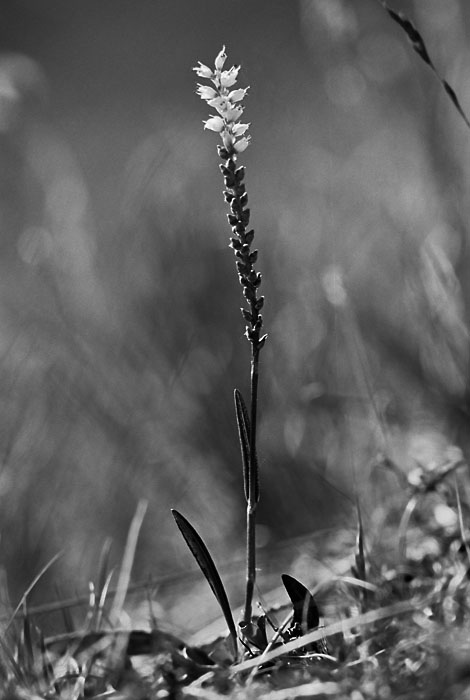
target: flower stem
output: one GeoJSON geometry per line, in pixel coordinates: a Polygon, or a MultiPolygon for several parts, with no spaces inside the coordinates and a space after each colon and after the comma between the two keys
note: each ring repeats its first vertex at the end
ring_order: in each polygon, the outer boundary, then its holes
{"type": "Polygon", "coordinates": [[[194,69],[198,76],[210,81],[213,85],[198,85],[197,94],[211,106],[217,113],[204,122],[204,128],[220,134],[223,144],[218,146],[218,153],[223,162],[220,166],[224,179],[224,197],[230,208],[228,218],[232,231],[231,245],[237,258],[236,265],[243,294],[249,308],[240,309],[247,325],[245,334],[251,345],[251,402],[249,419],[241,397],[236,393],[237,413],[245,474],[245,492],[247,503],[247,550],[245,603],[243,621],[244,629],[249,630],[252,623],[252,605],[256,574],[256,510],[259,499],[259,481],[256,444],[259,370],[259,354],[267,338],[267,334],[261,335],[263,320],[261,313],[264,303],[264,297],[258,295],[262,275],[254,269],[259,251],[252,249],[254,230],[248,228],[251,210],[247,207],[248,197],[244,183],[245,167],[237,167],[237,157],[247,149],[251,137],[246,133],[250,125],[238,123],[244,109],[241,104],[249,88],[234,89],[240,66],[224,70],[224,65],[227,57],[224,46],[215,59],[214,69],[200,63],[194,69]]]}

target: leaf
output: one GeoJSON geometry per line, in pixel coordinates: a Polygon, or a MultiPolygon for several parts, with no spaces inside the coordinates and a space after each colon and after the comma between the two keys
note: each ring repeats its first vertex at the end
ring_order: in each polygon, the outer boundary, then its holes
{"type": "Polygon", "coordinates": [[[288,595],[292,602],[294,611],[293,620],[294,625],[299,625],[303,634],[318,627],[320,622],[320,614],[312,594],[303,584],[293,577],[287,574],[283,574],[281,578],[288,595]]]}
{"type": "Polygon", "coordinates": [[[239,390],[235,389],[234,394],[238,432],[242,457],[243,473],[245,498],[248,502],[249,496],[249,476],[250,454],[250,442],[249,438],[250,432],[250,425],[247,408],[243,398],[239,390]]]}
{"type": "Polygon", "coordinates": [[[414,50],[420,57],[432,70],[443,87],[446,93],[450,99],[467,126],[470,128],[470,122],[460,103],[454,90],[445,79],[441,77],[431,59],[422,36],[410,20],[401,12],[397,12],[390,8],[384,0],[378,0],[389,15],[405,32],[414,50]]]}
{"type": "Polygon", "coordinates": [[[177,525],[184,539],[211,588],[218,602],[228,626],[231,642],[233,657],[236,662],[238,653],[237,633],[227,595],[224,587],[214,562],[205,544],[202,539],[194,528],[185,517],[173,508],[171,511],[177,525]]]}
{"type": "Polygon", "coordinates": [[[361,580],[365,582],[367,581],[364,542],[364,535],[361,511],[359,501],[356,502],[358,519],[358,528],[356,542],[355,564],[357,572],[357,577],[361,580]]]}
{"type": "Polygon", "coordinates": [[[110,618],[113,624],[117,624],[121,615],[128,589],[131,575],[138,538],[148,505],[148,501],[142,498],[138,503],[137,507],[129,528],[115,594],[110,614],[110,618]]]}
{"type": "Polygon", "coordinates": [[[257,458],[256,454],[252,454],[250,442],[251,426],[247,408],[241,392],[235,388],[234,394],[237,422],[242,458],[245,498],[250,505],[258,503],[259,499],[259,482],[257,458]]]}
{"type": "MultiPolygon", "coordinates": [[[[313,596],[310,592],[303,584],[293,577],[285,573],[281,577],[284,585],[293,605],[293,617],[291,626],[288,630],[292,639],[293,638],[306,634],[310,631],[316,629],[320,626],[320,613],[313,596]]],[[[317,653],[328,654],[328,647],[325,638],[321,638],[318,642],[306,645],[304,649],[308,651],[312,651],[317,653]]]]}

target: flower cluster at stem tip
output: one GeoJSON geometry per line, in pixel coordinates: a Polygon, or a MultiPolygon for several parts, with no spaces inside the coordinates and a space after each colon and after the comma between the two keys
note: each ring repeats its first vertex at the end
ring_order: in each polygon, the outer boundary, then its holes
{"type": "Polygon", "coordinates": [[[254,229],[248,230],[250,211],[247,207],[248,199],[244,182],[245,168],[236,166],[237,155],[242,153],[250,143],[250,137],[246,133],[250,124],[237,123],[244,111],[241,104],[249,88],[230,89],[236,84],[240,66],[222,70],[227,57],[224,46],[215,59],[214,70],[201,63],[193,69],[199,77],[210,80],[214,87],[198,84],[197,94],[219,113],[203,122],[205,128],[220,134],[224,145],[218,147],[219,156],[226,162],[220,165],[225,184],[224,197],[230,208],[228,219],[233,234],[230,245],[234,250],[237,258],[236,266],[243,294],[249,305],[249,309],[240,309],[247,324],[246,335],[252,346],[253,357],[257,356],[264,344],[267,336],[261,334],[263,319],[260,312],[264,304],[264,296],[258,296],[258,290],[261,283],[261,274],[254,267],[259,251],[250,249],[254,238],[254,229]]]}
{"type": "Polygon", "coordinates": [[[229,89],[234,86],[237,80],[240,66],[234,66],[227,70],[222,70],[227,58],[224,46],[215,59],[215,69],[213,70],[200,62],[198,66],[193,69],[200,78],[210,79],[214,87],[198,84],[197,93],[211,107],[219,113],[203,122],[204,128],[220,133],[225,148],[230,152],[241,153],[248,147],[251,136],[245,136],[250,124],[237,123],[243,113],[243,108],[240,104],[244,99],[249,88],[229,89]]]}

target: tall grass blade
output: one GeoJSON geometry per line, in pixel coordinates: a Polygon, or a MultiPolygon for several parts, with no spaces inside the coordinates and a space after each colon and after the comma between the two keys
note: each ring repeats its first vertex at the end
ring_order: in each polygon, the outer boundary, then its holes
{"type": "Polygon", "coordinates": [[[214,562],[204,542],[197,532],[184,516],[172,508],[172,513],[176,523],[186,543],[198,564],[217,600],[227,623],[230,635],[233,656],[236,661],[238,655],[237,632],[226,592],[214,562]]]}
{"type": "Polygon", "coordinates": [[[406,34],[414,50],[420,57],[431,69],[443,87],[446,93],[450,99],[467,126],[470,128],[470,122],[460,103],[454,90],[446,80],[442,78],[431,59],[422,36],[410,20],[401,12],[397,12],[390,8],[384,0],[378,0],[389,15],[403,30],[406,34]]]}
{"type": "Polygon", "coordinates": [[[26,603],[25,608],[23,622],[23,626],[19,649],[21,648],[22,654],[23,665],[27,672],[28,673],[32,673],[35,665],[34,660],[34,655],[32,635],[31,621],[26,609],[26,603]]]}
{"type": "Polygon", "coordinates": [[[121,615],[128,589],[138,538],[148,505],[148,501],[141,499],[138,504],[136,511],[130,526],[127,539],[114,599],[110,615],[111,623],[117,624],[121,615]]]}
{"type": "Polygon", "coordinates": [[[367,577],[364,542],[364,532],[361,511],[359,502],[357,499],[356,503],[358,522],[358,527],[356,539],[355,565],[356,567],[357,577],[361,580],[365,582],[367,581],[367,577]]]}
{"type": "Polygon", "coordinates": [[[101,551],[98,569],[97,596],[100,601],[102,599],[104,588],[109,589],[109,566],[110,554],[112,542],[111,538],[106,538],[101,551]]]}
{"type": "Polygon", "coordinates": [[[47,570],[53,566],[56,562],[63,554],[63,552],[59,552],[51,558],[35,577],[24,593],[16,607],[7,624],[5,630],[6,633],[15,619],[18,612],[24,605],[29,595],[37,584],[47,571],[47,570]]]}

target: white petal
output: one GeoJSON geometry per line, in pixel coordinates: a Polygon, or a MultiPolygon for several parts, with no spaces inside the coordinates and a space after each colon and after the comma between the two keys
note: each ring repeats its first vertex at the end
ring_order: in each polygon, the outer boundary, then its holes
{"type": "Polygon", "coordinates": [[[208,120],[204,121],[204,129],[208,129],[219,133],[223,130],[224,126],[224,122],[222,118],[218,116],[211,116],[208,120]]]}

